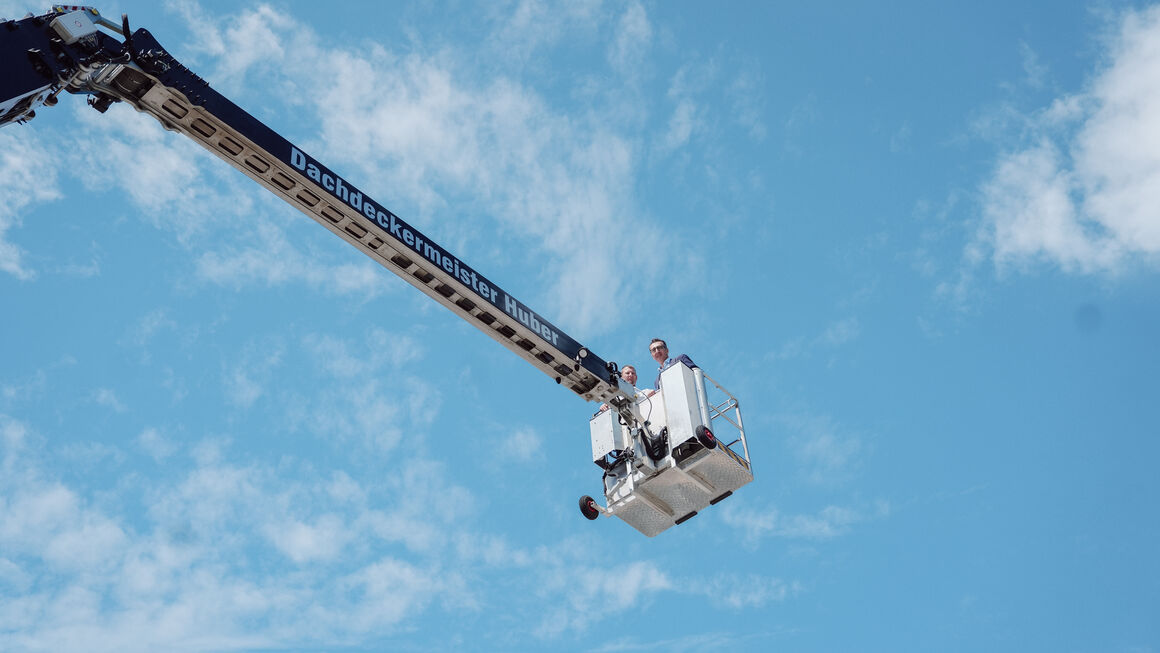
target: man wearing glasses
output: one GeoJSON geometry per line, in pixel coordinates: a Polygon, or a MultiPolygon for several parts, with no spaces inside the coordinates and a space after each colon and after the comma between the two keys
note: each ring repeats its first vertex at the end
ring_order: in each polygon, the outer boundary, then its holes
{"type": "Polygon", "coordinates": [[[670,358],[667,345],[663,339],[655,338],[650,342],[649,349],[650,353],[653,359],[658,363],[659,367],[654,387],[655,390],[660,390],[660,377],[662,372],[678,362],[682,363],[693,370],[699,368],[687,355],[681,354],[674,358],[670,358]]]}

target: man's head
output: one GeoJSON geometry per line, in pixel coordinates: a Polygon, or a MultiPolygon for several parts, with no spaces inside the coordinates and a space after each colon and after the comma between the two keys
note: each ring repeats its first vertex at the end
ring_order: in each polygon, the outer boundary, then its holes
{"type": "Polygon", "coordinates": [[[649,343],[649,349],[651,357],[659,364],[663,364],[668,357],[668,350],[667,345],[663,339],[655,338],[649,343]]]}
{"type": "Polygon", "coordinates": [[[626,365],[621,368],[621,378],[635,387],[638,377],[635,367],[631,365],[626,365]]]}

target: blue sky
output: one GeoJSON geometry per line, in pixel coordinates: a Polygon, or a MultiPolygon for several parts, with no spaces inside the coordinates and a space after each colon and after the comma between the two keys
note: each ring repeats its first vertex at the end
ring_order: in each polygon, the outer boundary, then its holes
{"type": "MultiPolygon", "coordinates": [[[[575,499],[600,492],[600,471],[590,461],[587,404],[191,142],[120,104],[101,116],[74,96],[0,135],[0,649],[20,651],[442,650],[721,651],[1155,651],[1160,649],[1158,374],[1160,367],[1160,8],[1141,3],[893,3],[889,6],[666,3],[231,3],[188,1],[99,6],[107,17],[126,13],[216,88],[608,360],[638,365],[651,380],[648,339],[663,336],[741,398],[756,479],[723,503],[650,540],[617,520],[584,521],[575,499]]],[[[0,0],[0,17],[46,8],[0,0]]]]}

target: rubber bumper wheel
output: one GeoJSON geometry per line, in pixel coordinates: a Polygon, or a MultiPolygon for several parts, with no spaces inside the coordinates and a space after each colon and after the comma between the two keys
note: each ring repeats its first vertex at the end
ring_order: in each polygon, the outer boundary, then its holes
{"type": "Polygon", "coordinates": [[[710,429],[702,425],[698,425],[695,430],[695,434],[698,441],[705,449],[714,449],[717,445],[717,441],[710,429]]]}
{"type": "Polygon", "coordinates": [[[579,503],[580,510],[584,517],[590,520],[595,520],[599,516],[599,512],[596,506],[595,500],[591,497],[586,495],[580,498],[579,503]]]}

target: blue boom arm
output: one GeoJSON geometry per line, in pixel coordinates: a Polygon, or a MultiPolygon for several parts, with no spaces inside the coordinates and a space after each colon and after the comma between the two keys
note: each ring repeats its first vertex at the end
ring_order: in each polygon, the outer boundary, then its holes
{"type": "Polygon", "coordinates": [[[456,314],[586,400],[624,405],[629,397],[620,387],[616,365],[605,361],[384,206],[214,90],[208,83],[177,61],[144,28],[130,33],[126,17],[116,38],[98,27],[117,28],[88,7],[70,11],[57,7],[53,13],[0,23],[0,126],[32,120],[38,107],[55,105],[60,91],[89,96],[89,104],[102,113],[114,102],[122,101],[157,119],[167,129],[188,136],[456,314]]]}

